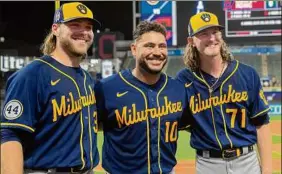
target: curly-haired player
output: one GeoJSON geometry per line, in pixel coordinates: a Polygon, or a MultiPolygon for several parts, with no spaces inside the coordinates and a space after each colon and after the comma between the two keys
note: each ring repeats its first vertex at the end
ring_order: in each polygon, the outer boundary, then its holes
{"type": "Polygon", "coordinates": [[[208,12],[201,12],[191,17],[189,25],[189,34],[187,47],[184,57],[184,61],[187,67],[179,72],[177,78],[184,83],[187,91],[187,97],[194,120],[191,131],[191,146],[195,149],[197,154],[196,165],[196,172],[202,174],[224,174],[228,173],[237,174],[260,174],[262,168],[262,174],[271,173],[271,144],[268,112],[269,108],[263,92],[258,73],[251,67],[234,60],[222,38],[222,34],[221,30],[223,26],[219,25],[216,15],[208,12]],[[257,142],[258,149],[261,159],[261,169],[254,146],[257,142]]]}

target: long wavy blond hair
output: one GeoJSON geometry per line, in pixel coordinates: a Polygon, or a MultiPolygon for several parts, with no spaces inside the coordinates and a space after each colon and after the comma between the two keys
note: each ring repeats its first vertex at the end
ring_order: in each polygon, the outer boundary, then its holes
{"type": "Polygon", "coordinates": [[[53,33],[51,29],[48,34],[45,38],[43,43],[40,48],[41,52],[45,55],[49,55],[55,50],[56,46],[56,37],[53,33]]]}
{"type": "MultiPolygon", "coordinates": [[[[187,68],[189,68],[193,71],[197,71],[200,67],[200,60],[199,53],[196,47],[195,47],[190,43],[188,43],[185,48],[183,59],[184,63],[185,64],[187,68]]],[[[229,62],[234,59],[225,41],[223,39],[222,41],[222,45],[220,50],[223,61],[228,62],[229,62]]]]}

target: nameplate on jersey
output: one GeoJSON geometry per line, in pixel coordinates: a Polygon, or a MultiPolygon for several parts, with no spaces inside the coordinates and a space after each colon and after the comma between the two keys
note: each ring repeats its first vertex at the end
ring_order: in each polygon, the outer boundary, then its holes
{"type": "Polygon", "coordinates": [[[181,112],[182,110],[182,102],[173,102],[169,101],[167,96],[165,96],[164,99],[164,105],[160,107],[152,108],[144,109],[146,110],[137,111],[136,107],[137,108],[135,103],[132,104],[131,107],[126,106],[122,107],[121,112],[117,108],[115,111],[116,119],[120,128],[125,125],[125,126],[129,126],[134,124],[139,123],[143,121],[146,121],[148,115],[149,116],[152,118],[156,118],[161,117],[174,113],[181,112]]]}
{"type": "Polygon", "coordinates": [[[200,93],[199,93],[195,96],[191,96],[190,101],[190,108],[193,114],[195,114],[206,110],[211,108],[211,106],[217,106],[228,103],[234,103],[246,101],[248,100],[248,95],[247,91],[244,91],[238,92],[234,89],[233,88],[231,84],[230,86],[229,84],[227,93],[225,93],[219,96],[212,96],[206,99],[202,99],[202,97],[200,93]]]}
{"type": "Polygon", "coordinates": [[[82,110],[83,107],[86,107],[92,105],[96,103],[96,100],[94,92],[90,86],[89,88],[90,92],[89,95],[85,96],[81,96],[77,99],[75,100],[72,92],[69,92],[68,96],[62,95],[59,103],[56,99],[52,99],[53,113],[53,122],[56,122],[58,118],[58,117],[62,116],[66,117],[76,113],[82,110]]]}

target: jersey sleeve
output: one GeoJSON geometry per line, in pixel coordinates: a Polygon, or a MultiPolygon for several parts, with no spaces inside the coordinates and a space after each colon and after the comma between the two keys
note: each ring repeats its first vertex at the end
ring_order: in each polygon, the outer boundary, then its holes
{"type": "Polygon", "coordinates": [[[31,132],[35,131],[34,125],[36,124],[36,120],[37,110],[39,104],[38,100],[37,85],[38,87],[37,80],[37,76],[31,73],[27,73],[27,71],[18,71],[9,78],[6,86],[6,90],[3,111],[2,109],[1,116],[1,128],[14,128],[23,130],[31,132]]]}
{"type": "Polygon", "coordinates": [[[95,85],[94,92],[95,90],[95,95],[97,103],[96,102],[97,108],[98,118],[99,122],[103,122],[103,121],[106,117],[106,111],[105,102],[104,91],[102,85],[102,84],[99,80],[95,85]]]}
{"type": "Polygon", "coordinates": [[[175,79],[179,81],[184,84],[184,82],[185,84],[187,80],[185,74],[184,75],[184,70],[180,70],[182,71],[179,71],[176,75],[175,79]]]}
{"type": "Polygon", "coordinates": [[[190,131],[192,124],[193,116],[189,106],[187,97],[186,96],[188,95],[186,95],[186,91],[184,88],[185,94],[185,95],[182,96],[185,96],[184,102],[183,105],[183,111],[180,121],[179,126],[179,130],[186,130],[190,131]]]}
{"type": "Polygon", "coordinates": [[[181,118],[179,126],[179,130],[185,130],[190,131],[192,127],[193,121],[193,117],[192,113],[190,109],[187,95],[187,91],[184,87],[185,86],[184,84],[190,81],[192,81],[188,79],[189,74],[187,73],[186,69],[181,69],[176,75],[175,79],[180,82],[183,86],[185,92],[185,95],[182,96],[185,96],[185,103],[183,107],[184,110],[181,118]]]}
{"type": "Polygon", "coordinates": [[[251,104],[250,106],[251,118],[254,123],[256,123],[257,126],[260,125],[264,124],[269,123],[269,115],[266,113],[268,113],[270,109],[266,98],[265,97],[264,93],[260,80],[259,76],[255,71],[254,76],[254,84],[253,89],[250,96],[251,96],[251,104]]]}

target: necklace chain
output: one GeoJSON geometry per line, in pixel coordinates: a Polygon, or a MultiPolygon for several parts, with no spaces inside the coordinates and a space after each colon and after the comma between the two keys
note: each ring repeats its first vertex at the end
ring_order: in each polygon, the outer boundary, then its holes
{"type": "Polygon", "coordinates": [[[212,91],[213,93],[213,88],[217,83],[221,77],[225,68],[225,64],[224,64],[221,70],[220,75],[214,83],[210,86],[209,85],[205,79],[200,69],[200,74],[202,78],[206,83],[209,89],[210,94],[212,91]]]}

